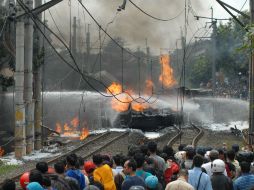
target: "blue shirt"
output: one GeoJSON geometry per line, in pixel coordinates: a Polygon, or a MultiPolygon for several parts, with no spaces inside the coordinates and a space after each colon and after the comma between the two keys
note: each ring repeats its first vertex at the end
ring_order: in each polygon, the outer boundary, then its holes
{"type": "Polygon", "coordinates": [[[201,172],[201,168],[195,167],[191,170],[188,170],[188,183],[192,185],[195,189],[195,190],[213,190],[212,187],[210,177],[205,173],[203,171],[202,176],[201,173],[202,171],[201,172]],[[200,189],[197,189],[199,178],[200,176],[200,174],[201,176],[200,181],[199,188],[200,189]]]}
{"type": "Polygon", "coordinates": [[[233,186],[234,186],[234,190],[250,190],[253,186],[254,188],[254,175],[252,174],[244,173],[246,174],[243,174],[238,178],[234,181],[233,186]]]}
{"type": "Polygon", "coordinates": [[[141,186],[145,188],[146,188],[145,182],[144,181],[141,177],[137,176],[128,176],[128,178],[127,176],[122,184],[122,190],[129,190],[130,187],[135,186],[141,186]]]}
{"type": "Polygon", "coordinates": [[[153,175],[151,173],[147,172],[146,172],[143,170],[136,170],[136,173],[135,171],[136,176],[138,176],[144,179],[144,181],[147,177],[153,175]]]}

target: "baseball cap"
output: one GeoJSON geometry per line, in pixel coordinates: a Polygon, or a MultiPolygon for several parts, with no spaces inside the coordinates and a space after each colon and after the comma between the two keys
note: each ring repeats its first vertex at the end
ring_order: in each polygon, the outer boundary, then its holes
{"type": "Polygon", "coordinates": [[[156,176],[150,175],[152,176],[148,176],[145,180],[145,183],[148,188],[152,189],[156,189],[156,188],[158,184],[158,178],[156,176]]]}
{"type": "Polygon", "coordinates": [[[27,187],[28,190],[44,190],[42,186],[37,182],[32,182],[28,184],[27,187]]]}
{"type": "Polygon", "coordinates": [[[93,171],[96,167],[96,165],[91,161],[86,161],[84,164],[84,170],[88,173],[92,172],[92,169],[93,171]]]}

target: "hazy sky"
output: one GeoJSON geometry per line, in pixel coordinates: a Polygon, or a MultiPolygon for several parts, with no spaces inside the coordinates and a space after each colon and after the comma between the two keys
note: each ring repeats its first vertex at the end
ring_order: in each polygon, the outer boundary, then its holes
{"type": "MultiPolygon", "coordinates": [[[[114,37],[122,37],[125,41],[125,47],[136,49],[138,47],[145,50],[145,39],[147,38],[149,46],[154,54],[158,54],[162,51],[161,48],[169,48],[172,50],[176,48],[176,46],[180,47],[181,30],[183,29],[184,25],[184,14],[183,14],[169,22],[163,22],[155,20],[143,14],[128,1],[125,10],[117,13],[116,8],[122,4],[122,0],[83,0],[82,2],[101,25],[104,29],[113,19],[114,21],[108,25],[108,33],[114,37]]],[[[211,33],[211,29],[208,24],[205,29],[205,23],[211,20],[196,20],[193,15],[198,15],[210,17],[211,15],[211,5],[214,10],[214,17],[219,18],[230,18],[227,12],[214,0],[190,0],[192,10],[188,13],[187,42],[194,36],[209,36],[211,33]]],[[[184,0],[131,0],[145,11],[156,17],[166,19],[174,17],[180,13],[184,8],[184,0]]],[[[80,20],[81,28],[79,31],[84,38],[88,22],[90,25],[93,46],[98,47],[97,41],[99,36],[98,27],[91,19],[79,4],[77,0],[71,0],[72,14],[76,16],[80,20]]],[[[65,0],[56,6],[50,9],[53,16],[66,41],[69,41],[69,0],[65,0]]],[[[241,9],[246,0],[222,0],[225,2],[238,9],[241,9]]],[[[46,12],[46,17],[48,18],[51,28],[57,32],[56,28],[48,12],[46,12]]],[[[249,7],[249,0],[248,0],[242,10],[247,10],[249,7]]],[[[79,41],[81,46],[85,41],[85,39],[79,41]]],[[[106,37],[106,42],[109,40],[106,37]]]]}

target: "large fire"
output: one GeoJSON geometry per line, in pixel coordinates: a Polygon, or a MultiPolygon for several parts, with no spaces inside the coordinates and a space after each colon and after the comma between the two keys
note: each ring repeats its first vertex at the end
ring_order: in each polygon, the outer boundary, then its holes
{"type": "Polygon", "coordinates": [[[84,140],[89,134],[89,129],[88,131],[87,127],[82,127],[80,131],[79,130],[78,128],[79,124],[79,120],[77,116],[70,121],[70,123],[64,123],[64,124],[62,127],[61,123],[57,122],[56,125],[55,129],[56,131],[57,132],[64,136],[71,137],[75,137],[79,136],[80,140],[84,140]]]}
{"type": "Polygon", "coordinates": [[[133,102],[130,96],[134,96],[134,92],[130,89],[125,90],[126,93],[122,93],[122,86],[119,84],[114,82],[108,87],[107,92],[108,94],[112,94],[116,96],[114,97],[112,97],[111,104],[112,109],[113,109],[119,112],[123,112],[128,110],[130,102],[131,104],[131,108],[136,111],[143,111],[143,110],[148,108],[148,105],[144,103],[133,102]]]}
{"type": "Polygon", "coordinates": [[[170,59],[169,55],[161,55],[160,60],[160,61],[162,68],[162,72],[159,78],[159,81],[165,86],[163,87],[169,88],[173,86],[177,83],[175,79],[174,80],[173,70],[170,65],[170,59]]]}

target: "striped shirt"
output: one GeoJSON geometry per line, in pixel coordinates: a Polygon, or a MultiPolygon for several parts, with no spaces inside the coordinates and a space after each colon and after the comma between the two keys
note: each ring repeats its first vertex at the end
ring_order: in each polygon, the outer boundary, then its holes
{"type": "Polygon", "coordinates": [[[234,190],[249,190],[254,187],[254,176],[253,174],[245,173],[243,174],[238,178],[234,181],[233,186],[234,186],[234,190]]]}

